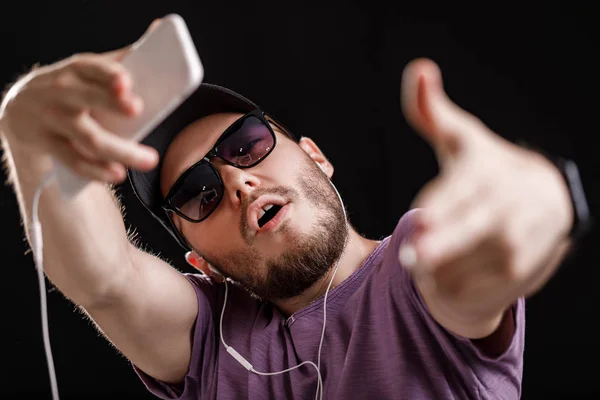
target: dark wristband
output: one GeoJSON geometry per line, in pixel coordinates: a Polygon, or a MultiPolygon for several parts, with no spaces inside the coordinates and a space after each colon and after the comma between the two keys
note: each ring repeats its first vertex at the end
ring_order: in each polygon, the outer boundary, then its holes
{"type": "Polygon", "coordinates": [[[554,159],[549,158],[559,170],[568,188],[573,211],[573,224],[569,233],[569,238],[576,241],[582,238],[591,229],[592,223],[592,218],[580,175],[578,167],[574,161],[560,158],[554,159]]]}

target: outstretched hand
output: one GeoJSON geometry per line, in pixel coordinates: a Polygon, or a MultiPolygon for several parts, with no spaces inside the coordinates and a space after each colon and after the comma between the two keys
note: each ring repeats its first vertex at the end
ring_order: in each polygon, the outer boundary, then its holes
{"type": "Polygon", "coordinates": [[[444,91],[439,67],[430,60],[420,59],[409,64],[404,71],[402,83],[402,106],[406,119],[433,148],[440,167],[440,174],[425,186],[416,197],[412,206],[419,209],[416,234],[400,249],[400,262],[413,273],[416,283],[438,322],[459,334],[470,337],[485,336],[495,329],[505,309],[520,297],[531,294],[547,281],[564,255],[568,246],[566,238],[572,223],[572,211],[567,187],[555,166],[541,155],[510,143],[494,133],[475,117],[452,102],[444,91]]]}
{"type": "MultiPolygon", "coordinates": [[[[129,140],[107,130],[96,121],[95,114],[99,111],[132,118],[138,117],[143,109],[142,99],[133,91],[131,73],[120,63],[133,46],[128,46],[121,49],[100,54],[76,54],[64,60],[34,70],[14,84],[0,104],[0,128],[13,145],[18,143],[40,155],[50,155],[79,175],[88,179],[104,182],[122,182],[126,176],[126,167],[147,170],[154,168],[158,162],[158,154],[154,148],[129,140]]],[[[161,20],[156,20],[147,28],[148,33],[157,27],[161,20]]]]}

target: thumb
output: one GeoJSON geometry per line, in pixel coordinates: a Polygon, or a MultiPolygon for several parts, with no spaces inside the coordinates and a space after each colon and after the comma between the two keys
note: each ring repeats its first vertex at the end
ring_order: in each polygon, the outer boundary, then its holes
{"type": "Polygon", "coordinates": [[[103,56],[111,60],[117,61],[121,61],[136,45],[136,44],[141,42],[150,32],[157,28],[161,21],[161,19],[155,19],[148,27],[143,35],[134,43],[126,46],[122,48],[104,53],[103,56]]]}
{"type": "Polygon", "coordinates": [[[403,112],[407,120],[435,150],[439,158],[445,158],[450,157],[458,152],[461,146],[461,142],[466,132],[472,124],[473,117],[450,100],[444,91],[440,68],[432,61],[427,59],[418,59],[409,63],[404,70],[401,85],[401,101],[403,112]]]}

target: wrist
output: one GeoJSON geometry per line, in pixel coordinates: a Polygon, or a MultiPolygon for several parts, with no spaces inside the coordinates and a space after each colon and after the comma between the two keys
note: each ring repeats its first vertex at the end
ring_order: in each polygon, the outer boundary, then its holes
{"type": "Polygon", "coordinates": [[[519,142],[519,146],[538,154],[551,164],[559,179],[560,185],[565,196],[569,218],[569,224],[565,231],[565,238],[575,242],[580,239],[588,233],[593,224],[593,219],[577,164],[572,160],[554,156],[540,149],[523,142],[519,142]]]}
{"type": "Polygon", "coordinates": [[[568,234],[569,239],[577,240],[584,236],[590,230],[592,223],[592,218],[583,185],[576,162],[567,159],[557,158],[554,163],[559,171],[564,182],[568,190],[569,201],[571,206],[571,225],[568,234]]]}
{"type": "Polygon", "coordinates": [[[26,190],[30,187],[36,187],[44,176],[54,167],[54,162],[51,155],[38,147],[32,146],[20,139],[12,132],[5,130],[0,127],[1,131],[0,139],[5,159],[4,165],[7,171],[9,181],[13,183],[20,182],[21,190],[26,190]]]}
{"type": "Polygon", "coordinates": [[[548,171],[548,185],[553,188],[549,193],[549,199],[554,199],[553,204],[553,212],[549,212],[551,213],[555,225],[561,238],[568,239],[572,230],[575,225],[575,213],[574,206],[571,199],[569,186],[555,160],[543,154],[538,153],[534,153],[545,165],[545,167],[548,171]]]}

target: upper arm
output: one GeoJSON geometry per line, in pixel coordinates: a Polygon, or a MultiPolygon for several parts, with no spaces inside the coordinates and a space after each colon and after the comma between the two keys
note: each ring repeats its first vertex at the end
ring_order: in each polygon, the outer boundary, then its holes
{"type": "Polygon", "coordinates": [[[86,311],[110,341],[137,367],[153,378],[169,383],[180,383],[188,372],[192,351],[192,336],[198,311],[198,298],[190,281],[182,274],[163,261],[132,246],[130,260],[132,265],[131,272],[120,289],[107,302],[86,308],[86,311]]]}

